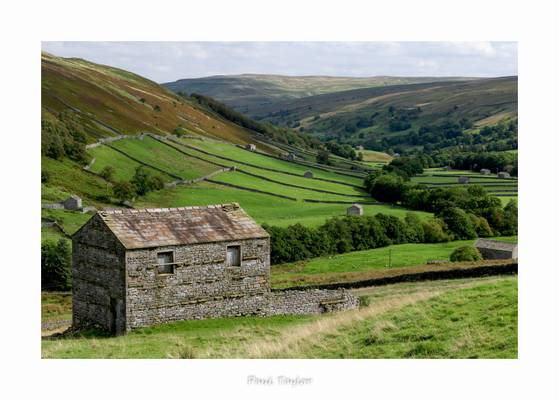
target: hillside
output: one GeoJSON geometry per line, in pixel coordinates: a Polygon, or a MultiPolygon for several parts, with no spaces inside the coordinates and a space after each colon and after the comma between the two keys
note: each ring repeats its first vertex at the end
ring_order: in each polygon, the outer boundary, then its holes
{"type": "Polygon", "coordinates": [[[472,78],[450,77],[445,78],[435,77],[398,77],[386,76],[364,77],[300,76],[268,75],[262,74],[241,74],[243,75],[220,76],[213,76],[201,78],[183,79],[163,85],[175,92],[198,93],[215,98],[243,113],[253,116],[258,108],[264,106],[271,106],[282,101],[329,93],[344,91],[352,89],[374,87],[431,82],[446,80],[467,80],[472,78]]]}
{"type": "Polygon", "coordinates": [[[53,119],[62,111],[72,110],[85,130],[87,142],[93,142],[102,137],[113,136],[121,134],[132,135],[144,132],[167,134],[181,126],[189,134],[218,137],[237,143],[248,143],[251,137],[250,132],[203,109],[187,99],[182,98],[154,82],[124,70],[97,64],[80,59],[57,57],[47,53],[42,53],[41,58],[42,79],[41,86],[43,119],[53,119]]]}

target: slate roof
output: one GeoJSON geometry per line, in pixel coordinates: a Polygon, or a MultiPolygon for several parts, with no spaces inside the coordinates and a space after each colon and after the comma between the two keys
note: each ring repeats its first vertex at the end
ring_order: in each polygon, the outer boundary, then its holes
{"type": "Polygon", "coordinates": [[[513,251],[518,246],[517,243],[512,243],[494,240],[484,239],[479,239],[475,242],[474,246],[478,248],[482,248],[489,249],[507,251],[513,251]]]}
{"type": "Polygon", "coordinates": [[[269,237],[269,234],[252,219],[245,212],[237,203],[217,205],[169,208],[125,209],[99,211],[98,214],[110,229],[127,249],[133,249],[175,245],[182,245],[269,237]]]}

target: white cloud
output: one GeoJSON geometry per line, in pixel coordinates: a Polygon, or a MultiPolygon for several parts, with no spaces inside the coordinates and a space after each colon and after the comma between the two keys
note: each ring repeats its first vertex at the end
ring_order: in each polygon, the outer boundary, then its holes
{"type": "Polygon", "coordinates": [[[173,81],[177,79],[222,74],[258,73],[268,74],[364,76],[382,75],[405,76],[500,76],[517,74],[517,44],[513,42],[43,42],[43,49],[59,56],[84,58],[89,60],[126,69],[159,82],[173,81]]]}

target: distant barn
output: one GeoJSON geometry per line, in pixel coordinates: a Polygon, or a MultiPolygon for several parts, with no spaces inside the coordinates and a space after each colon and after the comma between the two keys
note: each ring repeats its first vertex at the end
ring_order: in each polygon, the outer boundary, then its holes
{"type": "Polygon", "coordinates": [[[507,179],[505,178],[510,178],[510,174],[508,172],[502,171],[497,174],[498,178],[507,179]]]}
{"type": "Polygon", "coordinates": [[[481,169],[480,172],[480,174],[484,175],[488,175],[492,172],[488,169],[481,169]]]}
{"type": "Polygon", "coordinates": [[[458,183],[463,184],[468,184],[470,180],[470,178],[466,176],[460,176],[458,179],[458,183]]]}
{"type": "Polygon", "coordinates": [[[73,195],[72,195],[66,199],[63,203],[65,209],[72,210],[77,210],[82,209],[82,200],[79,196],[73,195]]]}
{"type": "Polygon", "coordinates": [[[347,210],[347,215],[354,215],[359,216],[363,215],[363,206],[359,204],[355,203],[348,207],[347,210]]]}
{"type": "Polygon", "coordinates": [[[447,165],[448,166],[445,166],[441,169],[448,171],[452,169],[451,167],[447,165]]]}
{"type": "Polygon", "coordinates": [[[256,152],[256,145],[254,144],[246,144],[245,147],[246,150],[254,152],[255,150],[256,152]]]}
{"type": "Polygon", "coordinates": [[[361,145],[358,145],[356,148],[357,151],[363,151],[364,149],[365,148],[361,145]]]}
{"type": "Polygon", "coordinates": [[[306,178],[310,178],[311,180],[314,176],[312,172],[311,171],[307,171],[304,173],[304,177],[306,178]]]}
{"type": "Polygon", "coordinates": [[[494,240],[484,239],[478,239],[474,245],[480,252],[484,259],[514,259],[518,258],[517,251],[518,243],[511,243],[494,240]]]}
{"type": "Polygon", "coordinates": [[[295,161],[296,157],[294,153],[289,153],[287,156],[287,160],[291,161],[295,161]]]}

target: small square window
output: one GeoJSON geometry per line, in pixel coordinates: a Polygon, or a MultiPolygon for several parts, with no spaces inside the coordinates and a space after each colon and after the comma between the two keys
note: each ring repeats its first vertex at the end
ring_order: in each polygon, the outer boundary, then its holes
{"type": "Polygon", "coordinates": [[[241,265],[240,246],[228,246],[227,249],[227,264],[230,266],[239,266],[241,265]]]}
{"type": "Polygon", "coordinates": [[[162,252],[157,254],[157,274],[174,274],[174,262],[173,251],[170,252],[162,252]]]}

